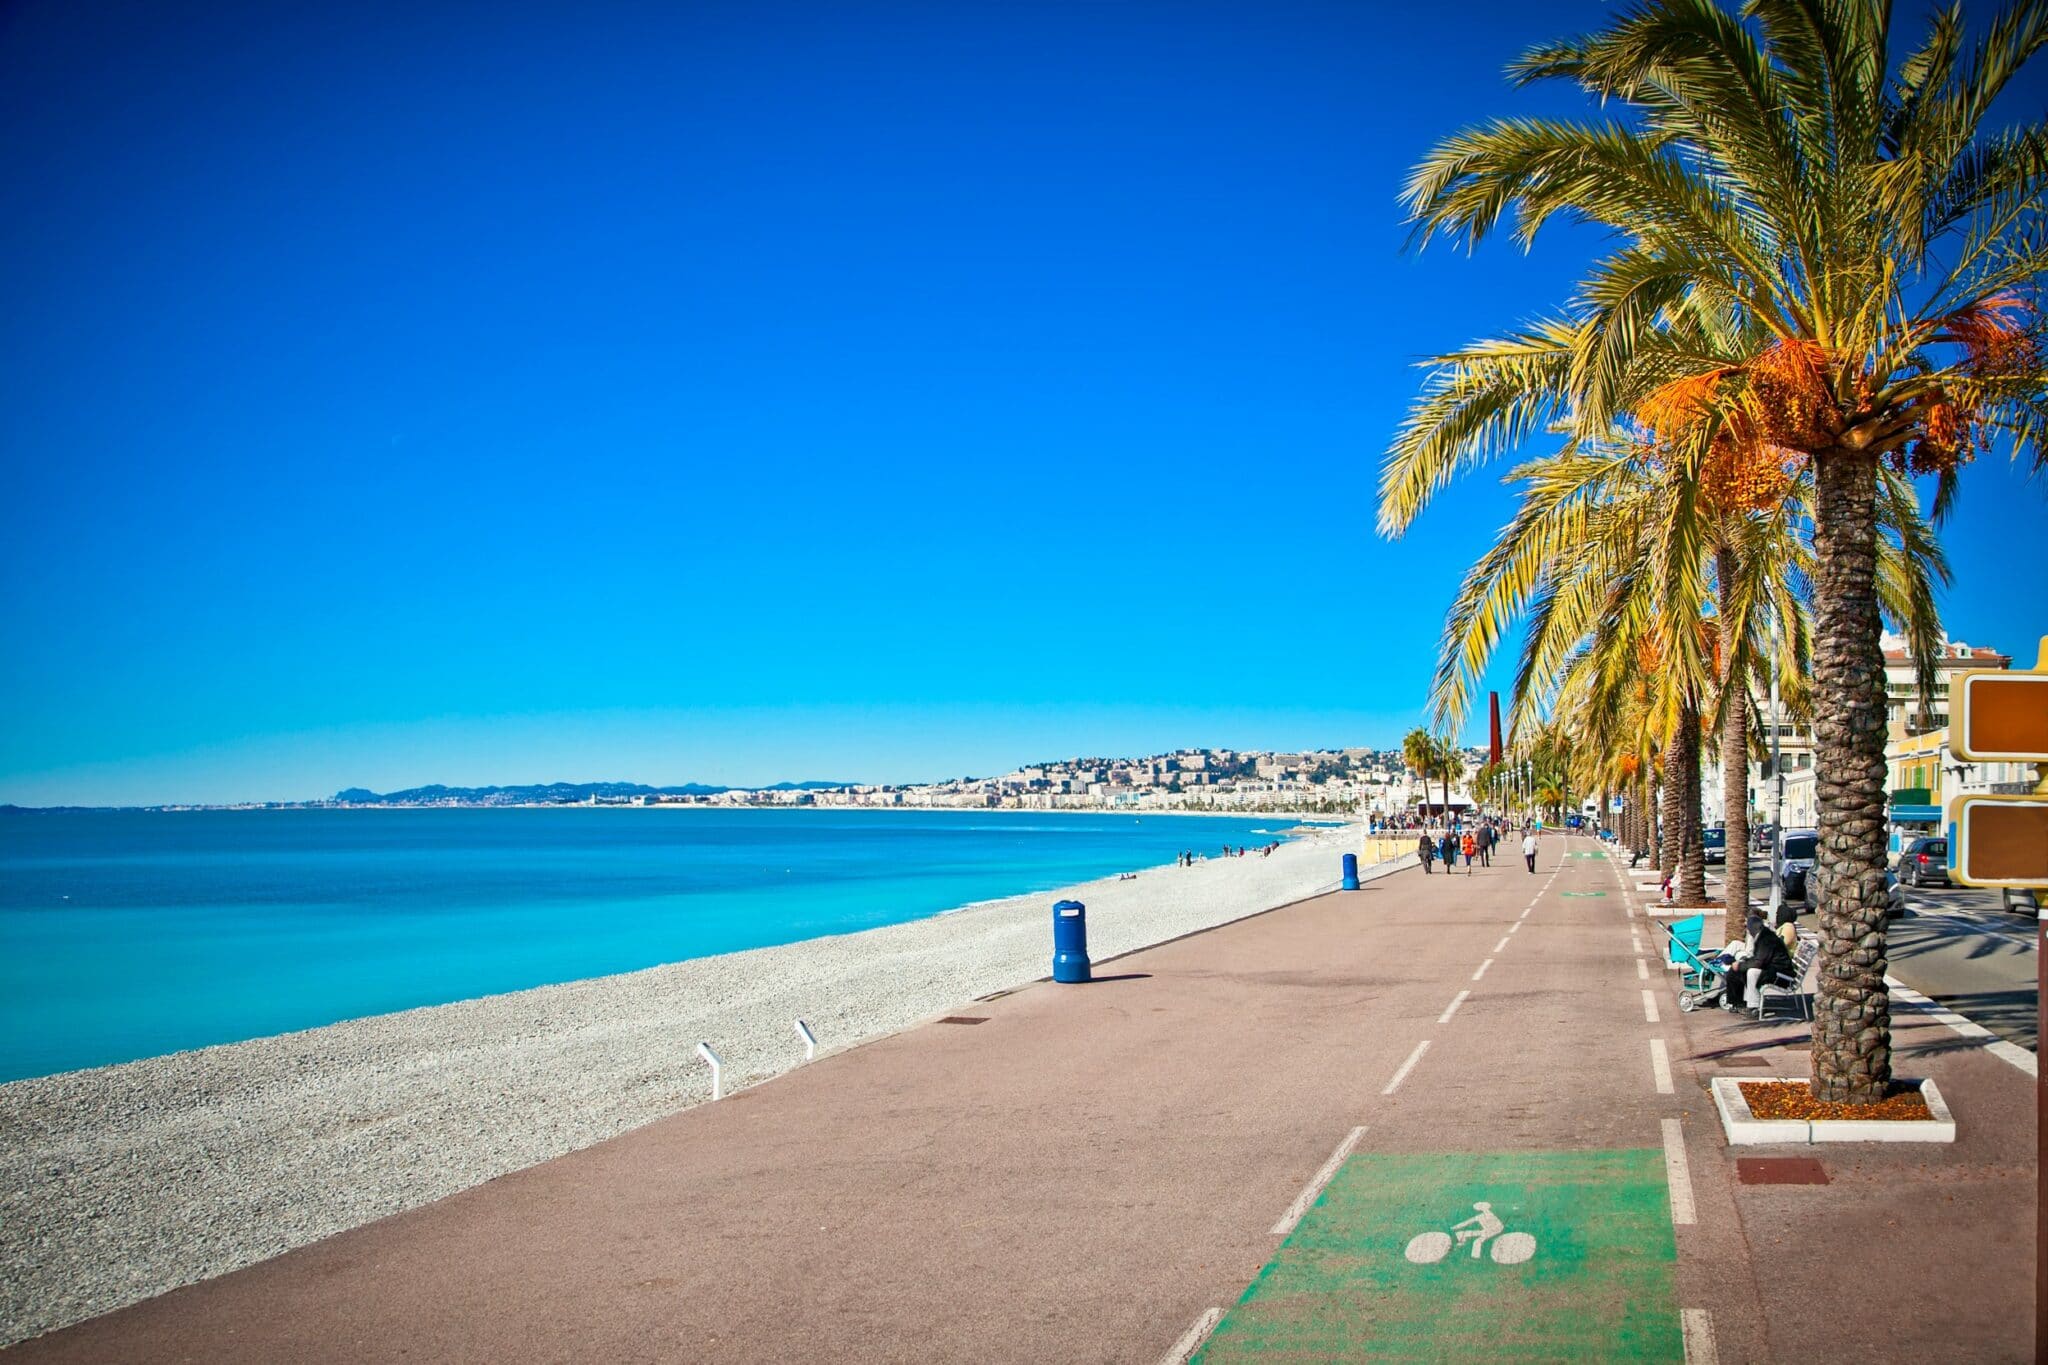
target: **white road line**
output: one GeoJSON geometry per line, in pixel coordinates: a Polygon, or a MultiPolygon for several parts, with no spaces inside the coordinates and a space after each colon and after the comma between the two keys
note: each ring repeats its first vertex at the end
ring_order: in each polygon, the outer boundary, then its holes
{"type": "Polygon", "coordinates": [[[1419,1062],[1430,1045],[1429,1040],[1423,1040],[1409,1056],[1382,1091],[1383,1096],[1393,1094],[1419,1062]]]}
{"type": "Polygon", "coordinates": [[[1646,989],[1641,992],[1643,1008],[1647,1022],[1655,1024],[1660,1022],[1660,1017],[1655,997],[1651,990],[1646,989]]]}
{"type": "Polygon", "coordinates": [[[1660,1094],[1673,1094],[1674,1090],[1667,1048],[1663,1039],[1650,1039],[1649,1044],[1655,1089],[1660,1094]]]}
{"type": "Polygon", "coordinates": [[[1694,1200],[1681,1123],[1678,1119],[1666,1118],[1661,1121],[1665,1154],[1665,1163],[1672,1217],[1674,1225],[1693,1225],[1696,1220],[1694,1200]]]}
{"type": "MultiPolygon", "coordinates": [[[[1930,1015],[1964,1037],[1992,1037],[1990,1031],[1960,1015],[1941,1007],[1929,997],[1905,985],[1894,977],[1886,975],[1886,985],[1893,996],[1920,1011],[1930,1015]]],[[[1983,1050],[2000,1058],[2029,1076],[2038,1079],[2038,1056],[2015,1043],[2001,1039],[1986,1044],[1983,1050]]]]}
{"type": "Polygon", "coordinates": [[[1639,980],[1647,980],[1649,976],[1646,959],[1639,957],[1636,960],[1636,964],[1639,980]]]}
{"type": "Polygon", "coordinates": [[[1315,1175],[1271,1230],[1271,1235],[1284,1236],[1292,1231],[1309,1208],[1319,1196],[1366,1131],[1364,1125],[1353,1129],[1315,1175]]]}
{"type": "Polygon", "coordinates": [[[1508,933],[1511,935],[1518,931],[1521,926],[1522,920],[1518,920],[1509,926],[1508,933]]]}
{"type": "Polygon", "coordinates": [[[1525,909],[1517,918],[1524,920],[1527,918],[1534,906],[1525,909]]]}
{"type": "Polygon", "coordinates": [[[1210,1307],[1203,1312],[1192,1326],[1161,1359],[1160,1365],[1183,1365],[1203,1343],[1220,1320],[1223,1311],[1218,1307],[1210,1307]]]}
{"type": "Polygon", "coordinates": [[[1508,936],[1503,936],[1496,945],[1493,951],[1496,954],[1503,952],[1509,941],[1508,936]]]}
{"type": "Polygon", "coordinates": [[[1631,930],[1631,938],[1634,951],[1638,953],[1642,952],[1642,940],[1639,932],[1632,927],[1631,930]]]}
{"type": "Polygon", "coordinates": [[[1470,995],[1469,989],[1459,991],[1439,1019],[1439,1024],[1445,1024],[1449,1022],[1459,1007],[1470,995]]]}
{"type": "Polygon", "coordinates": [[[1482,978],[1494,959],[1490,958],[1483,962],[1473,975],[1471,979],[1476,982],[1482,978]]]}
{"type": "Polygon", "coordinates": [[[1710,1313],[1703,1309],[1684,1309],[1681,1315],[1684,1361],[1686,1365],[1719,1365],[1710,1313]]]}

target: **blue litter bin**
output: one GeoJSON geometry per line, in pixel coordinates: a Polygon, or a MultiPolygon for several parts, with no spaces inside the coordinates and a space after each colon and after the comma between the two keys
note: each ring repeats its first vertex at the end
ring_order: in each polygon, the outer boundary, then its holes
{"type": "Polygon", "coordinates": [[[1342,856],[1342,889],[1348,891],[1360,890],[1357,854],[1345,852],[1342,856]]]}
{"type": "Polygon", "coordinates": [[[1064,899],[1053,906],[1054,943],[1053,981],[1064,983],[1085,983],[1091,979],[1086,937],[1085,904],[1064,899]]]}

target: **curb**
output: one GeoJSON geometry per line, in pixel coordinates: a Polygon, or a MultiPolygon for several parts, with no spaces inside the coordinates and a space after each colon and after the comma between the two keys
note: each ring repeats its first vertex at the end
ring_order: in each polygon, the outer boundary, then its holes
{"type": "Polygon", "coordinates": [[[1802,1078],[1752,1078],[1717,1076],[1709,1083],[1728,1143],[1732,1146],[1798,1143],[1815,1144],[1832,1142],[1953,1143],[1956,1139],[1956,1123],[1931,1077],[1920,1081],[1920,1091],[1933,1117],[1928,1120],[1765,1120],[1755,1118],[1739,1087],[1748,1080],[1774,1080],[1805,1084],[1802,1078]]]}

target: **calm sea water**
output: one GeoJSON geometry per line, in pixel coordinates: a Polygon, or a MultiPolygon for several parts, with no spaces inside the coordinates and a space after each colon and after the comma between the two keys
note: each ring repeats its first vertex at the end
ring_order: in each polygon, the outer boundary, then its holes
{"type": "Polygon", "coordinates": [[[505,810],[0,813],[0,1081],[100,1065],[392,1011],[910,920],[979,900],[1042,890],[1173,860],[1180,850],[1266,842],[1293,822],[1284,819],[978,812],[744,811],[570,808],[505,810]]]}

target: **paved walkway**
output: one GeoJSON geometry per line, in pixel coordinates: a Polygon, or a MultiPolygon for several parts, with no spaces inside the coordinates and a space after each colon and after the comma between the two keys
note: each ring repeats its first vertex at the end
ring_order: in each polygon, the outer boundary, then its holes
{"type": "Polygon", "coordinates": [[[1956,1146],[1822,1152],[1831,1186],[1742,1186],[1700,1085],[1727,1058],[1749,1053],[1796,1075],[1789,1030],[1676,1011],[1650,929],[1612,864],[1586,841],[1549,838],[1537,876],[1515,858],[1470,876],[1406,873],[1102,964],[1089,987],[1037,985],[865,1047],[475,1190],[15,1348],[22,1360],[1159,1360],[1163,1358],[1712,1359],[2024,1358],[2031,1354],[2033,1082],[1929,1016],[1901,1028],[1903,1052],[1940,1079],[1964,1128],[1956,1146]]]}

